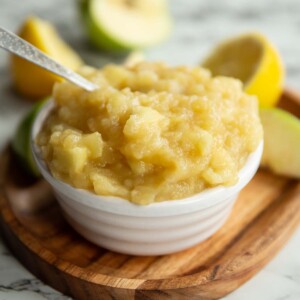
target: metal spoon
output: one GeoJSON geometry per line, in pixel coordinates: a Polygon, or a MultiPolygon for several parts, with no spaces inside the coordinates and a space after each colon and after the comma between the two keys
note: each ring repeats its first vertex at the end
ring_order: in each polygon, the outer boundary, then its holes
{"type": "Polygon", "coordinates": [[[38,49],[29,43],[22,39],[16,35],[0,27],[0,47],[21,57],[51,72],[62,77],[88,91],[92,91],[98,88],[98,86],[91,82],[87,80],[78,74],[71,70],[63,66],[46,55],[38,49]]]}

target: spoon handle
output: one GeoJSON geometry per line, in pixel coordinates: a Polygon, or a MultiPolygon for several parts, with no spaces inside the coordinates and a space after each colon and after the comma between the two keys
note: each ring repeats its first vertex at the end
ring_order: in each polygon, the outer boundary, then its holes
{"type": "Polygon", "coordinates": [[[98,88],[95,84],[87,80],[71,70],[63,66],[52,59],[46,55],[38,49],[29,43],[22,39],[16,35],[0,27],[0,47],[25,59],[55,74],[60,76],[73,83],[79,86],[88,91],[92,91],[98,88]]]}

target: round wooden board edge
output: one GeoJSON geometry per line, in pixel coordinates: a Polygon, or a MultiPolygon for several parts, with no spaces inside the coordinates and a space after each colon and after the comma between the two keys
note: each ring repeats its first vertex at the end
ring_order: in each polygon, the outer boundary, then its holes
{"type": "MultiPolygon", "coordinates": [[[[7,244],[11,250],[23,265],[35,275],[46,283],[65,294],[70,295],[79,299],[86,299],[87,294],[92,299],[99,299],[97,295],[101,294],[101,299],[143,299],[147,297],[150,299],[168,299],[175,296],[180,297],[175,299],[183,299],[188,296],[186,299],[199,299],[200,296],[204,299],[214,299],[224,296],[237,288],[246,281],[256,274],[258,270],[265,266],[282,247],[292,234],[294,230],[298,227],[299,221],[294,220],[290,225],[289,231],[281,234],[276,240],[278,244],[274,251],[270,251],[262,256],[262,258],[254,269],[250,267],[245,269],[241,269],[239,273],[227,273],[226,277],[218,278],[217,275],[219,265],[217,264],[203,271],[190,275],[169,279],[147,280],[141,280],[136,284],[128,287],[128,279],[115,277],[104,275],[100,278],[98,273],[91,281],[92,274],[83,274],[84,270],[76,266],[81,275],[75,276],[69,272],[69,267],[74,271],[74,266],[67,262],[58,260],[52,252],[56,264],[47,263],[44,256],[39,256],[37,249],[31,249],[31,245],[18,236],[18,231],[23,230],[22,226],[14,216],[8,205],[8,201],[5,197],[2,186],[3,177],[0,180],[0,207],[7,206],[11,214],[10,216],[5,216],[2,209],[0,215],[0,224],[3,236],[7,244]],[[79,279],[82,286],[78,291],[74,290],[74,281],[77,285],[79,279]],[[13,219],[14,228],[9,227],[8,223],[13,219]],[[220,286],[221,281],[223,285],[223,290],[217,293],[216,289],[220,290],[220,286]],[[80,289],[84,290],[85,294],[81,297],[80,289]],[[20,248],[23,248],[25,254],[21,255],[20,248]],[[49,266],[51,274],[49,272],[49,266]]],[[[300,96],[298,92],[290,89],[285,89],[283,96],[289,98],[299,107],[300,101],[300,96]]],[[[3,166],[6,166],[2,159],[5,154],[1,154],[0,177],[4,176],[3,166]]]]}
{"type": "MultiPolygon", "coordinates": [[[[120,300],[126,294],[132,294],[133,299],[143,299],[136,295],[138,294],[145,296],[153,293],[150,299],[159,299],[158,295],[162,293],[173,297],[176,295],[189,295],[189,299],[195,296],[202,296],[208,299],[224,296],[229,293],[250,278],[270,260],[279,250],[292,233],[292,229],[278,237],[272,241],[277,243],[276,250],[271,252],[266,249],[267,253],[261,256],[261,261],[256,264],[256,269],[251,267],[244,269],[240,269],[239,272],[232,273],[228,272],[226,277],[218,278],[217,274],[219,265],[217,264],[203,271],[190,275],[173,278],[153,280],[132,279],[115,277],[99,274],[86,274],[84,270],[58,258],[54,254],[41,248],[30,233],[26,232],[14,215],[2,190],[0,201],[1,208],[1,226],[4,237],[9,247],[19,260],[34,274],[45,282],[63,293],[70,295],[75,296],[72,291],[71,283],[80,280],[85,290],[98,291],[98,292],[109,291],[109,293],[120,294],[120,300]],[[71,274],[76,268],[78,276],[71,274]],[[50,257],[52,262],[48,262],[50,257]],[[222,283],[222,293],[220,288],[222,283]]],[[[289,225],[296,228],[299,222],[294,222],[289,225]]]]}
{"type": "MultiPolygon", "coordinates": [[[[215,299],[226,295],[234,290],[258,272],[262,267],[266,265],[281,248],[290,237],[294,229],[298,226],[299,220],[290,224],[293,229],[285,232],[274,240],[279,245],[270,248],[275,248],[275,251],[269,251],[266,248],[267,253],[261,255],[262,259],[256,264],[255,268],[249,267],[233,274],[229,272],[226,277],[218,278],[217,273],[219,265],[217,264],[204,271],[195,274],[177,278],[154,280],[144,280],[144,282],[138,285],[129,286],[127,278],[113,278],[113,282],[97,282],[97,280],[90,280],[91,274],[84,274],[80,277],[75,276],[68,271],[68,267],[62,269],[60,265],[50,263],[33,251],[27,243],[17,235],[18,229],[22,231],[22,226],[14,217],[12,211],[8,212],[12,215],[5,215],[5,209],[1,211],[0,223],[3,235],[6,242],[9,247],[22,264],[36,276],[51,286],[63,293],[83,300],[89,292],[91,299],[101,299],[95,295],[101,295],[102,299],[106,299],[103,295],[103,292],[107,293],[108,300],[111,294],[118,299],[145,299],[146,295],[149,299],[169,299],[176,296],[182,299],[199,299],[196,297],[203,297],[203,299],[215,299]],[[79,279],[81,281],[79,291],[74,291],[74,283],[78,284],[79,279]],[[85,291],[85,296],[78,297],[78,293],[81,289],[85,291]],[[7,223],[13,221],[14,228],[11,228],[7,223]],[[126,284],[123,286],[122,281],[126,284]],[[168,281],[166,285],[164,281],[168,281]]],[[[1,208],[3,208],[3,202],[7,201],[2,195],[0,199],[1,208]]],[[[73,271],[74,266],[71,267],[73,271]]],[[[6,209],[10,210],[7,206],[6,209]]]]}

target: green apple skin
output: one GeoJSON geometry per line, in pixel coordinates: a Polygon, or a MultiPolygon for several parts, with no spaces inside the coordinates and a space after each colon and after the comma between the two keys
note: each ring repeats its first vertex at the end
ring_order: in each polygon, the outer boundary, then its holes
{"type": "Polygon", "coordinates": [[[293,115],[279,108],[260,109],[260,116],[264,131],[264,150],[261,165],[267,167],[277,174],[291,177],[300,178],[300,120],[293,115]]]}
{"type": "MultiPolygon", "coordinates": [[[[90,4],[92,0],[79,0],[79,9],[90,40],[93,45],[99,49],[109,52],[128,52],[134,50],[138,50],[146,48],[148,45],[141,46],[141,45],[126,44],[125,42],[118,41],[107,34],[105,30],[102,29],[102,26],[99,26],[91,17],[90,8],[90,4]]],[[[169,19],[170,29],[172,22],[170,16],[165,16],[169,19]]]]}
{"type": "Polygon", "coordinates": [[[40,173],[34,161],[30,145],[30,138],[32,126],[36,116],[44,104],[45,104],[46,100],[43,100],[34,105],[34,106],[24,118],[18,126],[12,142],[12,149],[19,159],[19,160],[24,167],[28,173],[35,177],[40,177],[40,173]]]}
{"type": "Polygon", "coordinates": [[[132,48],[125,47],[122,45],[116,42],[112,39],[101,29],[95,23],[90,16],[89,9],[89,0],[84,0],[80,1],[80,8],[82,17],[90,40],[93,45],[100,49],[107,51],[119,52],[132,50],[130,49],[132,48]]]}

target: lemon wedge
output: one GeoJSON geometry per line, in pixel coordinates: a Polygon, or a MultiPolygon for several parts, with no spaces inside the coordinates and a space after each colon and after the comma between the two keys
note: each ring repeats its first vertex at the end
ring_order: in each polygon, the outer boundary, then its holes
{"type": "MultiPolygon", "coordinates": [[[[35,46],[48,55],[67,67],[75,70],[83,63],[81,59],[61,38],[55,29],[50,23],[35,17],[29,17],[24,23],[19,32],[19,36],[35,46]]],[[[52,90],[53,84],[61,78],[25,60],[14,55],[11,56],[11,68],[14,85],[19,93],[29,98],[38,99],[50,95],[52,90]]]]}
{"type": "Polygon", "coordinates": [[[211,71],[213,75],[220,75],[234,77],[239,79],[243,82],[245,92],[258,96],[260,107],[266,108],[275,106],[280,97],[283,89],[284,77],[285,73],[283,63],[277,50],[265,36],[259,33],[249,33],[244,35],[227,40],[216,47],[210,55],[205,60],[202,65],[211,71]]]}

